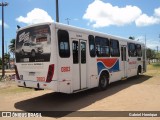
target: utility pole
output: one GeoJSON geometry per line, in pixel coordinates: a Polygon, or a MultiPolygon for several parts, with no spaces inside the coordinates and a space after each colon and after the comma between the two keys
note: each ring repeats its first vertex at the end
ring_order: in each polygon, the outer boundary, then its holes
{"type": "Polygon", "coordinates": [[[148,62],[147,57],[146,50],[147,52],[146,40],[147,42],[146,37],[146,33],[145,35],[145,49],[144,53],[145,51],[144,55],[145,53],[144,57],[144,61],[146,62],[143,62],[144,70],[146,73],[147,65],[147,60],[148,62]]]}
{"type": "Polygon", "coordinates": [[[72,20],[68,18],[64,19],[66,20],[68,25],[69,25],[69,21],[72,20]]]}
{"type": "Polygon", "coordinates": [[[157,54],[159,50],[158,51],[159,47],[158,45],[157,48],[157,54]]]}
{"type": "Polygon", "coordinates": [[[0,5],[2,8],[2,76],[3,78],[5,74],[4,61],[4,6],[7,6],[9,4],[7,2],[3,2],[3,0],[0,4],[0,5]]]}
{"type": "Polygon", "coordinates": [[[56,0],[56,22],[59,22],[59,7],[58,0],[56,0]]]}

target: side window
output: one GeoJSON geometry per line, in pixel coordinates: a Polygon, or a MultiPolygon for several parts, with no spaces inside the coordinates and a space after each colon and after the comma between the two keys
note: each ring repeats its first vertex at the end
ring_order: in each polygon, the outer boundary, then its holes
{"type": "Polygon", "coordinates": [[[110,55],[109,44],[109,40],[106,38],[104,38],[96,36],[95,38],[96,48],[96,53],[98,57],[109,57],[110,55]]]}
{"type": "Polygon", "coordinates": [[[111,39],[110,44],[110,50],[111,56],[115,57],[119,57],[120,55],[119,47],[119,43],[118,40],[115,40],[111,39]]]}
{"type": "Polygon", "coordinates": [[[128,51],[129,57],[136,57],[137,56],[136,45],[133,43],[128,43],[128,51]]]}
{"type": "Polygon", "coordinates": [[[79,59],[78,56],[78,41],[73,41],[72,45],[73,55],[73,63],[76,64],[80,61],[77,60],[79,59]]]}
{"type": "Polygon", "coordinates": [[[67,31],[63,30],[58,30],[58,39],[59,53],[60,57],[65,58],[70,57],[70,53],[69,40],[69,35],[67,31]]]}
{"type": "Polygon", "coordinates": [[[89,45],[90,55],[91,57],[95,57],[96,53],[95,55],[95,43],[94,36],[90,35],[89,34],[88,40],[89,38],[89,45]]]}
{"type": "Polygon", "coordinates": [[[81,42],[81,62],[82,64],[86,63],[86,43],[85,42],[81,42]]]}
{"type": "Polygon", "coordinates": [[[141,45],[140,44],[136,44],[137,55],[138,57],[142,57],[142,52],[141,45]]]}

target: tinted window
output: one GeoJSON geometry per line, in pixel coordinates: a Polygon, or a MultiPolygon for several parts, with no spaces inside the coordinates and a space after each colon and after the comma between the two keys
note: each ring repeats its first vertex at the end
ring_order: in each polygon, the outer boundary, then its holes
{"type": "Polygon", "coordinates": [[[85,42],[81,42],[81,61],[82,65],[84,63],[86,63],[86,43],[85,42]]]}
{"type": "Polygon", "coordinates": [[[97,37],[96,35],[95,39],[96,47],[96,53],[98,57],[105,57],[110,56],[109,45],[109,40],[107,38],[97,37]]]}
{"type": "Polygon", "coordinates": [[[73,63],[76,64],[78,63],[78,41],[73,41],[72,45],[73,55],[73,63]]]}
{"type": "Polygon", "coordinates": [[[60,57],[65,58],[70,57],[70,53],[69,40],[69,35],[67,31],[63,30],[58,30],[58,39],[59,53],[60,57]]]}
{"type": "Polygon", "coordinates": [[[142,52],[141,45],[140,44],[136,44],[137,55],[138,57],[142,57],[142,52]]]}
{"type": "Polygon", "coordinates": [[[136,57],[137,56],[136,49],[136,45],[133,43],[128,43],[128,51],[129,57],[136,57]]]}
{"type": "Polygon", "coordinates": [[[111,56],[115,57],[119,57],[120,55],[119,47],[119,43],[118,40],[115,40],[111,39],[110,44],[111,42],[110,46],[110,50],[111,56]]]}
{"type": "Polygon", "coordinates": [[[91,57],[95,57],[96,53],[95,55],[95,45],[94,36],[90,35],[89,34],[88,40],[89,38],[89,43],[90,55],[91,57]]]}
{"type": "Polygon", "coordinates": [[[122,61],[126,61],[126,47],[121,47],[121,59],[122,61]]]}

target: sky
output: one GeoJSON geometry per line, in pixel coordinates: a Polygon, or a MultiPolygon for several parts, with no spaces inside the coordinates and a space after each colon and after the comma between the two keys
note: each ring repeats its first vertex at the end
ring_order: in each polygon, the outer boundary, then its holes
{"type": "MultiPolygon", "coordinates": [[[[160,51],[160,1],[158,0],[99,0],[59,0],[59,15],[60,23],[67,24],[67,18],[69,18],[69,24],[74,26],[92,30],[122,37],[127,38],[130,36],[134,36],[136,40],[144,43],[145,35],[147,42],[146,41],[147,47],[156,50],[158,45],[160,51]]],[[[57,0],[3,0],[5,2],[9,2],[8,6],[4,7],[4,17],[5,25],[4,23],[5,29],[4,28],[5,36],[5,52],[9,51],[7,47],[10,43],[10,39],[16,38],[17,25],[23,27],[34,24],[44,22],[56,22],[55,1],[57,0]]],[[[1,37],[2,30],[0,29],[0,57],[1,55],[1,47],[2,42],[1,37]]],[[[2,26],[1,23],[2,18],[0,14],[0,27],[2,26]]],[[[0,0],[0,4],[3,1],[0,0]]],[[[2,12],[0,7],[0,13],[2,12]]]]}

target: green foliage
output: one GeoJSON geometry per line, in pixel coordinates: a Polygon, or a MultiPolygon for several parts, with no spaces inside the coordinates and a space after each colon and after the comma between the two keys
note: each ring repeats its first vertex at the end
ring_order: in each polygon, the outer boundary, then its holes
{"type": "Polygon", "coordinates": [[[155,63],[151,65],[154,67],[160,67],[160,63],[155,63]]]}
{"type": "Polygon", "coordinates": [[[12,39],[10,42],[9,48],[11,53],[12,52],[14,55],[15,53],[15,39],[12,39]]]}
{"type": "Polygon", "coordinates": [[[157,59],[159,59],[160,61],[160,52],[157,53],[156,51],[156,55],[155,55],[157,59]]]}
{"type": "Polygon", "coordinates": [[[146,53],[147,59],[155,59],[156,58],[156,54],[155,50],[149,49],[151,48],[147,48],[146,53]]]}

